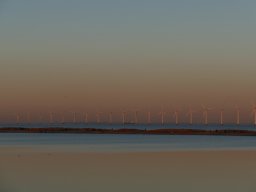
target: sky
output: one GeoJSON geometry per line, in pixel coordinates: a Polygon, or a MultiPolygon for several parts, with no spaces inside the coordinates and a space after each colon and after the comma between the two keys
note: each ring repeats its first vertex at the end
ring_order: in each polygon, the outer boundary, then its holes
{"type": "Polygon", "coordinates": [[[56,112],[85,111],[93,113],[97,111],[113,111],[132,110],[139,109],[143,111],[152,110],[157,114],[161,107],[171,111],[178,108],[185,113],[190,104],[201,116],[201,104],[214,108],[213,117],[217,118],[219,109],[224,108],[227,112],[230,121],[234,116],[234,106],[239,105],[243,111],[244,121],[250,121],[251,105],[256,100],[255,77],[256,65],[256,19],[256,1],[250,0],[143,0],[75,0],[71,1],[65,0],[0,0],[0,115],[3,120],[15,112],[28,112],[35,113],[52,111],[56,112]]]}

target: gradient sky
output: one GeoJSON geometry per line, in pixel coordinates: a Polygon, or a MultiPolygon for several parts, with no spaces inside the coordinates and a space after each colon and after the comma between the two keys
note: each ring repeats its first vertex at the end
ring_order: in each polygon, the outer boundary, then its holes
{"type": "Polygon", "coordinates": [[[179,107],[185,110],[187,106],[191,105],[199,110],[201,103],[218,109],[222,107],[233,112],[236,103],[249,112],[251,102],[256,100],[255,77],[256,67],[256,1],[252,0],[141,0],[68,0],[0,0],[0,111],[2,116],[4,112],[25,111],[77,111],[86,110],[90,112],[141,108],[145,109],[150,108],[157,111],[162,105],[169,109],[179,107]]]}

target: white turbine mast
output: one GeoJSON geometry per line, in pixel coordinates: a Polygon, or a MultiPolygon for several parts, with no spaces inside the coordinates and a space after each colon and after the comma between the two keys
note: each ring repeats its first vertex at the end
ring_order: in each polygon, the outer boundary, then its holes
{"type": "Polygon", "coordinates": [[[83,123],[85,123],[85,112],[81,112],[81,118],[80,122],[83,123]]]}
{"type": "Polygon", "coordinates": [[[51,125],[53,122],[53,112],[49,112],[49,121],[51,125]]]}
{"type": "Polygon", "coordinates": [[[256,126],[256,107],[255,103],[253,103],[252,108],[252,113],[253,117],[254,121],[253,119],[254,123],[253,121],[254,126],[256,126]]]}
{"type": "Polygon", "coordinates": [[[113,124],[113,112],[110,112],[109,115],[109,124],[113,124]]]}
{"type": "Polygon", "coordinates": [[[193,113],[197,112],[193,110],[192,109],[190,105],[188,114],[189,118],[189,124],[192,125],[193,123],[193,113]]]}
{"type": "Polygon", "coordinates": [[[27,112],[27,122],[30,123],[31,123],[31,121],[30,112],[27,112]]]}
{"type": "Polygon", "coordinates": [[[43,123],[43,118],[42,113],[39,113],[39,122],[42,123],[43,123]]]}
{"type": "Polygon", "coordinates": [[[236,110],[236,125],[240,125],[240,109],[237,104],[235,108],[236,110]]]}
{"type": "Polygon", "coordinates": [[[61,123],[64,124],[65,123],[65,119],[64,112],[62,112],[61,115],[61,123]]]}
{"type": "Polygon", "coordinates": [[[164,125],[165,121],[164,123],[165,112],[163,108],[163,106],[160,112],[161,120],[161,124],[164,125]]]}
{"type": "Polygon", "coordinates": [[[98,124],[101,123],[101,116],[99,116],[103,113],[101,112],[97,112],[96,115],[97,122],[98,124]]]}
{"type": "Polygon", "coordinates": [[[179,123],[179,109],[177,109],[174,111],[175,123],[177,126],[179,123]]]}
{"type": "Polygon", "coordinates": [[[77,121],[76,112],[72,112],[73,116],[73,123],[76,123],[77,121]]]}
{"type": "Polygon", "coordinates": [[[85,123],[88,123],[88,114],[89,113],[85,112],[85,123]]]}
{"type": "Polygon", "coordinates": [[[151,124],[151,112],[149,110],[147,113],[147,123],[150,124],[151,124]]]}
{"type": "Polygon", "coordinates": [[[224,110],[223,107],[220,111],[220,125],[223,126],[224,125],[223,116],[224,110]]]}
{"type": "Polygon", "coordinates": [[[16,123],[19,124],[20,122],[20,114],[18,112],[16,115],[16,123]]]}
{"type": "Polygon", "coordinates": [[[138,114],[139,110],[137,108],[135,111],[135,115],[134,113],[135,117],[134,115],[135,119],[135,124],[138,124],[138,114]]]}
{"type": "Polygon", "coordinates": [[[208,112],[213,109],[208,107],[207,107],[203,105],[202,104],[203,112],[204,124],[207,125],[208,125],[208,112]]]}
{"type": "Polygon", "coordinates": [[[125,111],[123,111],[122,114],[122,122],[124,126],[126,122],[126,116],[127,112],[125,111]]]}

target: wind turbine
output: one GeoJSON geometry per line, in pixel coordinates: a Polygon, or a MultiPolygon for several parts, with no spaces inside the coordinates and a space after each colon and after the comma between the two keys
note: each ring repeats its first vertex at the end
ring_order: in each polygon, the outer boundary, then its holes
{"type": "Polygon", "coordinates": [[[88,113],[87,112],[83,112],[83,115],[84,123],[88,123],[88,113]]]}
{"type": "Polygon", "coordinates": [[[189,124],[192,125],[193,123],[193,113],[197,112],[191,109],[193,108],[189,107],[189,113],[188,111],[189,119],[189,124]]]}
{"type": "Polygon", "coordinates": [[[64,113],[61,113],[61,123],[64,124],[65,122],[65,118],[64,113]]]}
{"type": "Polygon", "coordinates": [[[122,112],[122,117],[123,125],[125,125],[126,120],[126,116],[127,112],[125,111],[122,112]]]}
{"type": "Polygon", "coordinates": [[[207,125],[208,125],[208,113],[211,109],[212,111],[212,108],[206,107],[203,105],[202,106],[203,110],[204,124],[207,125]]]}
{"type": "Polygon", "coordinates": [[[179,110],[177,108],[174,112],[175,122],[176,126],[177,125],[179,124],[179,110]]]}
{"type": "Polygon", "coordinates": [[[20,114],[18,112],[16,115],[16,123],[19,124],[20,122],[20,114]]]}
{"type": "Polygon", "coordinates": [[[53,112],[49,112],[49,121],[51,125],[53,122],[53,112]]]}
{"type": "Polygon", "coordinates": [[[112,124],[113,122],[113,112],[110,112],[109,115],[109,124],[112,124]]]}
{"type": "Polygon", "coordinates": [[[80,123],[85,123],[85,112],[81,112],[81,116],[80,123]]]}
{"type": "Polygon", "coordinates": [[[135,124],[138,124],[138,114],[139,110],[135,110],[135,117],[134,115],[135,119],[135,124]]]}
{"type": "Polygon", "coordinates": [[[161,117],[161,124],[164,125],[164,119],[165,113],[163,109],[163,106],[162,109],[160,113],[161,117]]]}
{"type": "Polygon", "coordinates": [[[43,117],[42,113],[39,113],[39,122],[42,123],[43,123],[43,117]]]}
{"type": "Polygon", "coordinates": [[[147,123],[150,124],[151,124],[151,113],[152,112],[148,111],[147,116],[147,123]]]}
{"type": "Polygon", "coordinates": [[[27,113],[27,122],[30,123],[31,123],[30,113],[28,111],[27,113]]]}
{"type": "Polygon", "coordinates": [[[73,123],[76,123],[77,122],[76,113],[77,112],[72,112],[73,116],[73,123]]]}
{"type": "Polygon", "coordinates": [[[101,120],[100,115],[103,113],[101,112],[97,112],[96,115],[98,125],[99,124],[101,120]]]}
{"type": "Polygon", "coordinates": [[[240,109],[237,105],[235,108],[236,110],[236,125],[240,125],[240,109]]]}
{"type": "Polygon", "coordinates": [[[254,120],[254,126],[256,126],[256,105],[254,103],[253,106],[252,113],[254,120]]]}
{"type": "Polygon", "coordinates": [[[220,123],[222,127],[224,125],[223,118],[224,109],[221,109],[220,112],[220,123]]]}

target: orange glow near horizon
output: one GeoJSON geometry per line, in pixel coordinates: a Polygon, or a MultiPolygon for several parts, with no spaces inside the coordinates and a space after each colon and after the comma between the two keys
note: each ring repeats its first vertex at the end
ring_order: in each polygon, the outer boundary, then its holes
{"type": "Polygon", "coordinates": [[[210,114],[209,121],[217,122],[219,115],[219,109],[224,108],[227,121],[233,122],[236,104],[241,107],[241,121],[251,122],[251,103],[256,102],[255,76],[256,66],[255,49],[256,45],[255,36],[256,29],[254,20],[256,11],[254,3],[237,2],[231,5],[223,2],[208,3],[185,1],[165,1],[161,3],[127,1],[107,3],[101,0],[97,2],[79,1],[75,3],[51,2],[43,2],[39,1],[23,4],[16,0],[12,2],[6,1],[0,13],[1,34],[0,59],[0,120],[13,119],[13,113],[29,113],[33,114],[53,112],[58,113],[73,111],[81,112],[86,111],[94,115],[97,111],[107,112],[112,111],[116,113],[125,110],[132,111],[138,108],[146,112],[150,108],[154,114],[158,114],[162,106],[173,112],[177,107],[182,109],[182,122],[187,120],[186,114],[190,105],[198,112],[194,115],[199,119],[202,113],[201,103],[216,109],[210,114]]]}

